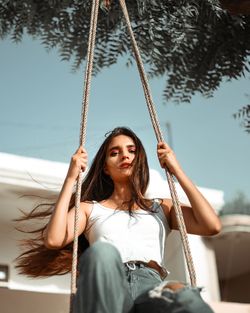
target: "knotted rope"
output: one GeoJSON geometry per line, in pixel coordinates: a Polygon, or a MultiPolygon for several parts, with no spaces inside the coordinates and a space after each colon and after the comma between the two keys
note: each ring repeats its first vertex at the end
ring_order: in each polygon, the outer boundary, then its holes
{"type": "MultiPolygon", "coordinates": [[[[89,99],[94,52],[95,40],[99,7],[99,0],[93,0],[92,5],[90,27],[85,75],[81,117],[80,136],[80,146],[84,145],[86,137],[87,118],[89,99]]],[[[159,142],[164,140],[153,101],[149,85],[140,54],[133,32],[130,21],[125,1],[123,0],[119,0],[125,19],[131,40],[133,49],[145,96],[148,109],[157,140],[159,142]]],[[[165,169],[175,212],[184,248],[185,255],[191,283],[192,287],[196,285],[196,277],[188,239],[184,220],[174,182],[174,176],[165,169]]],[[[73,298],[76,292],[77,261],[78,239],[78,223],[81,194],[82,172],[78,177],[76,189],[75,211],[74,234],[73,255],[71,281],[71,303],[70,310],[72,313],[72,304],[73,298]]]]}
{"type": "MultiPolygon", "coordinates": [[[[91,15],[89,36],[88,41],[88,46],[86,64],[84,83],[83,92],[81,117],[79,146],[84,146],[86,138],[87,120],[91,82],[95,42],[97,24],[99,8],[99,0],[93,0],[92,3],[91,15]]],[[[77,263],[78,251],[78,229],[79,213],[81,197],[82,173],[80,173],[77,180],[75,200],[75,209],[74,232],[73,255],[72,263],[71,286],[70,313],[73,311],[73,299],[76,292],[77,263]]]]}

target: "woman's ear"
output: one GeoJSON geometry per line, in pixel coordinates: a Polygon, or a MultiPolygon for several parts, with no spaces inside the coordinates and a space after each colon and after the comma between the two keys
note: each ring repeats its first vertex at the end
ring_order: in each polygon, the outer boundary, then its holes
{"type": "Polygon", "coordinates": [[[106,164],[105,164],[103,168],[104,173],[107,175],[109,175],[109,174],[106,164]]]}

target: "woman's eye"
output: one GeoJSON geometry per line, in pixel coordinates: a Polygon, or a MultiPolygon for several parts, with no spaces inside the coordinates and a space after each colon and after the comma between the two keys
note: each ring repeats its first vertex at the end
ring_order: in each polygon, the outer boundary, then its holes
{"type": "Polygon", "coordinates": [[[114,151],[110,153],[110,156],[114,156],[118,155],[118,152],[116,151],[114,151]]]}
{"type": "Polygon", "coordinates": [[[136,153],[136,150],[132,149],[134,150],[129,150],[129,152],[133,154],[136,153]]]}

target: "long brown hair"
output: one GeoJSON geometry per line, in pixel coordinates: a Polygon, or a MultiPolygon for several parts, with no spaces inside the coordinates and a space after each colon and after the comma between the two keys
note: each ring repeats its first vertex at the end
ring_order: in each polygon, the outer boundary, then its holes
{"type": "MultiPolygon", "coordinates": [[[[136,148],[133,170],[130,178],[131,192],[131,199],[126,204],[130,214],[133,214],[133,208],[134,204],[145,210],[152,211],[152,201],[144,198],[145,193],[149,182],[149,169],[146,154],[143,146],[140,140],[133,131],[125,127],[118,127],[106,134],[106,138],[99,149],[82,184],[81,193],[81,201],[99,201],[107,199],[113,194],[114,186],[112,179],[104,171],[105,160],[108,147],[113,138],[119,135],[124,135],[129,137],[134,141],[136,148]]],[[[16,220],[17,222],[25,221],[44,220],[45,224],[39,228],[31,230],[20,230],[26,233],[32,234],[33,238],[23,240],[21,244],[25,250],[23,253],[16,258],[16,267],[20,274],[24,274],[31,277],[45,277],[53,275],[60,275],[65,274],[71,271],[72,253],[72,243],[60,249],[52,250],[45,247],[43,241],[43,233],[47,226],[48,221],[54,208],[54,205],[48,204],[40,204],[34,208],[31,212],[27,214],[23,212],[23,216],[16,220]]],[[[79,235],[78,256],[87,248],[88,243],[84,235],[79,235]]],[[[72,194],[69,207],[69,210],[73,208],[75,203],[75,194],[72,194]]]]}

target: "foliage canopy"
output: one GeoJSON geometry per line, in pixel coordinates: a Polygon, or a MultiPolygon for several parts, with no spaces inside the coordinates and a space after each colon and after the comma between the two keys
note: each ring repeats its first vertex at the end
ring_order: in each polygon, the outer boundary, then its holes
{"type": "MultiPolygon", "coordinates": [[[[223,80],[237,78],[249,71],[250,37],[250,16],[239,15],[235,17],[222,9],[218,0],[126,0],[133,28],[142,54],[143,60],[147,65],[149,76],[154,77],[162,76],[166,77],[166,84],[163,94],[164,99],[179,102],[189,102],[194,93],[199,92],[206,97],[210,97],[223,80]]],[[[48,49],[57,48],[63,60],[71,60],[73,69],[77,69],[86,57],[91,1],[87,0],[26,0],[20,1],[0,0],[0,39],[10,35],[14,42],[20,42],[25,32],[34,37],[41,39],[44,46],[48,49]]],[[[132,50],[125,23],[118,0],[113,0],[109,9],[100,11],[97,31],[94,74],[98,73],[103,68],[115,64],[120,56],[127,56],[127,65],[133,62],[132,50]]],[[[103,0],[102,5],[108,1],[103,0]]]]}
{"type": "Polygon", "coordinates": [[[234,115],[233,113],[233,117],[237,119],[241,119],[241,126],[246,129],[244,130],[248,133],[250,133],[250,104],[244,106],[240,109],[234,115]]]}

